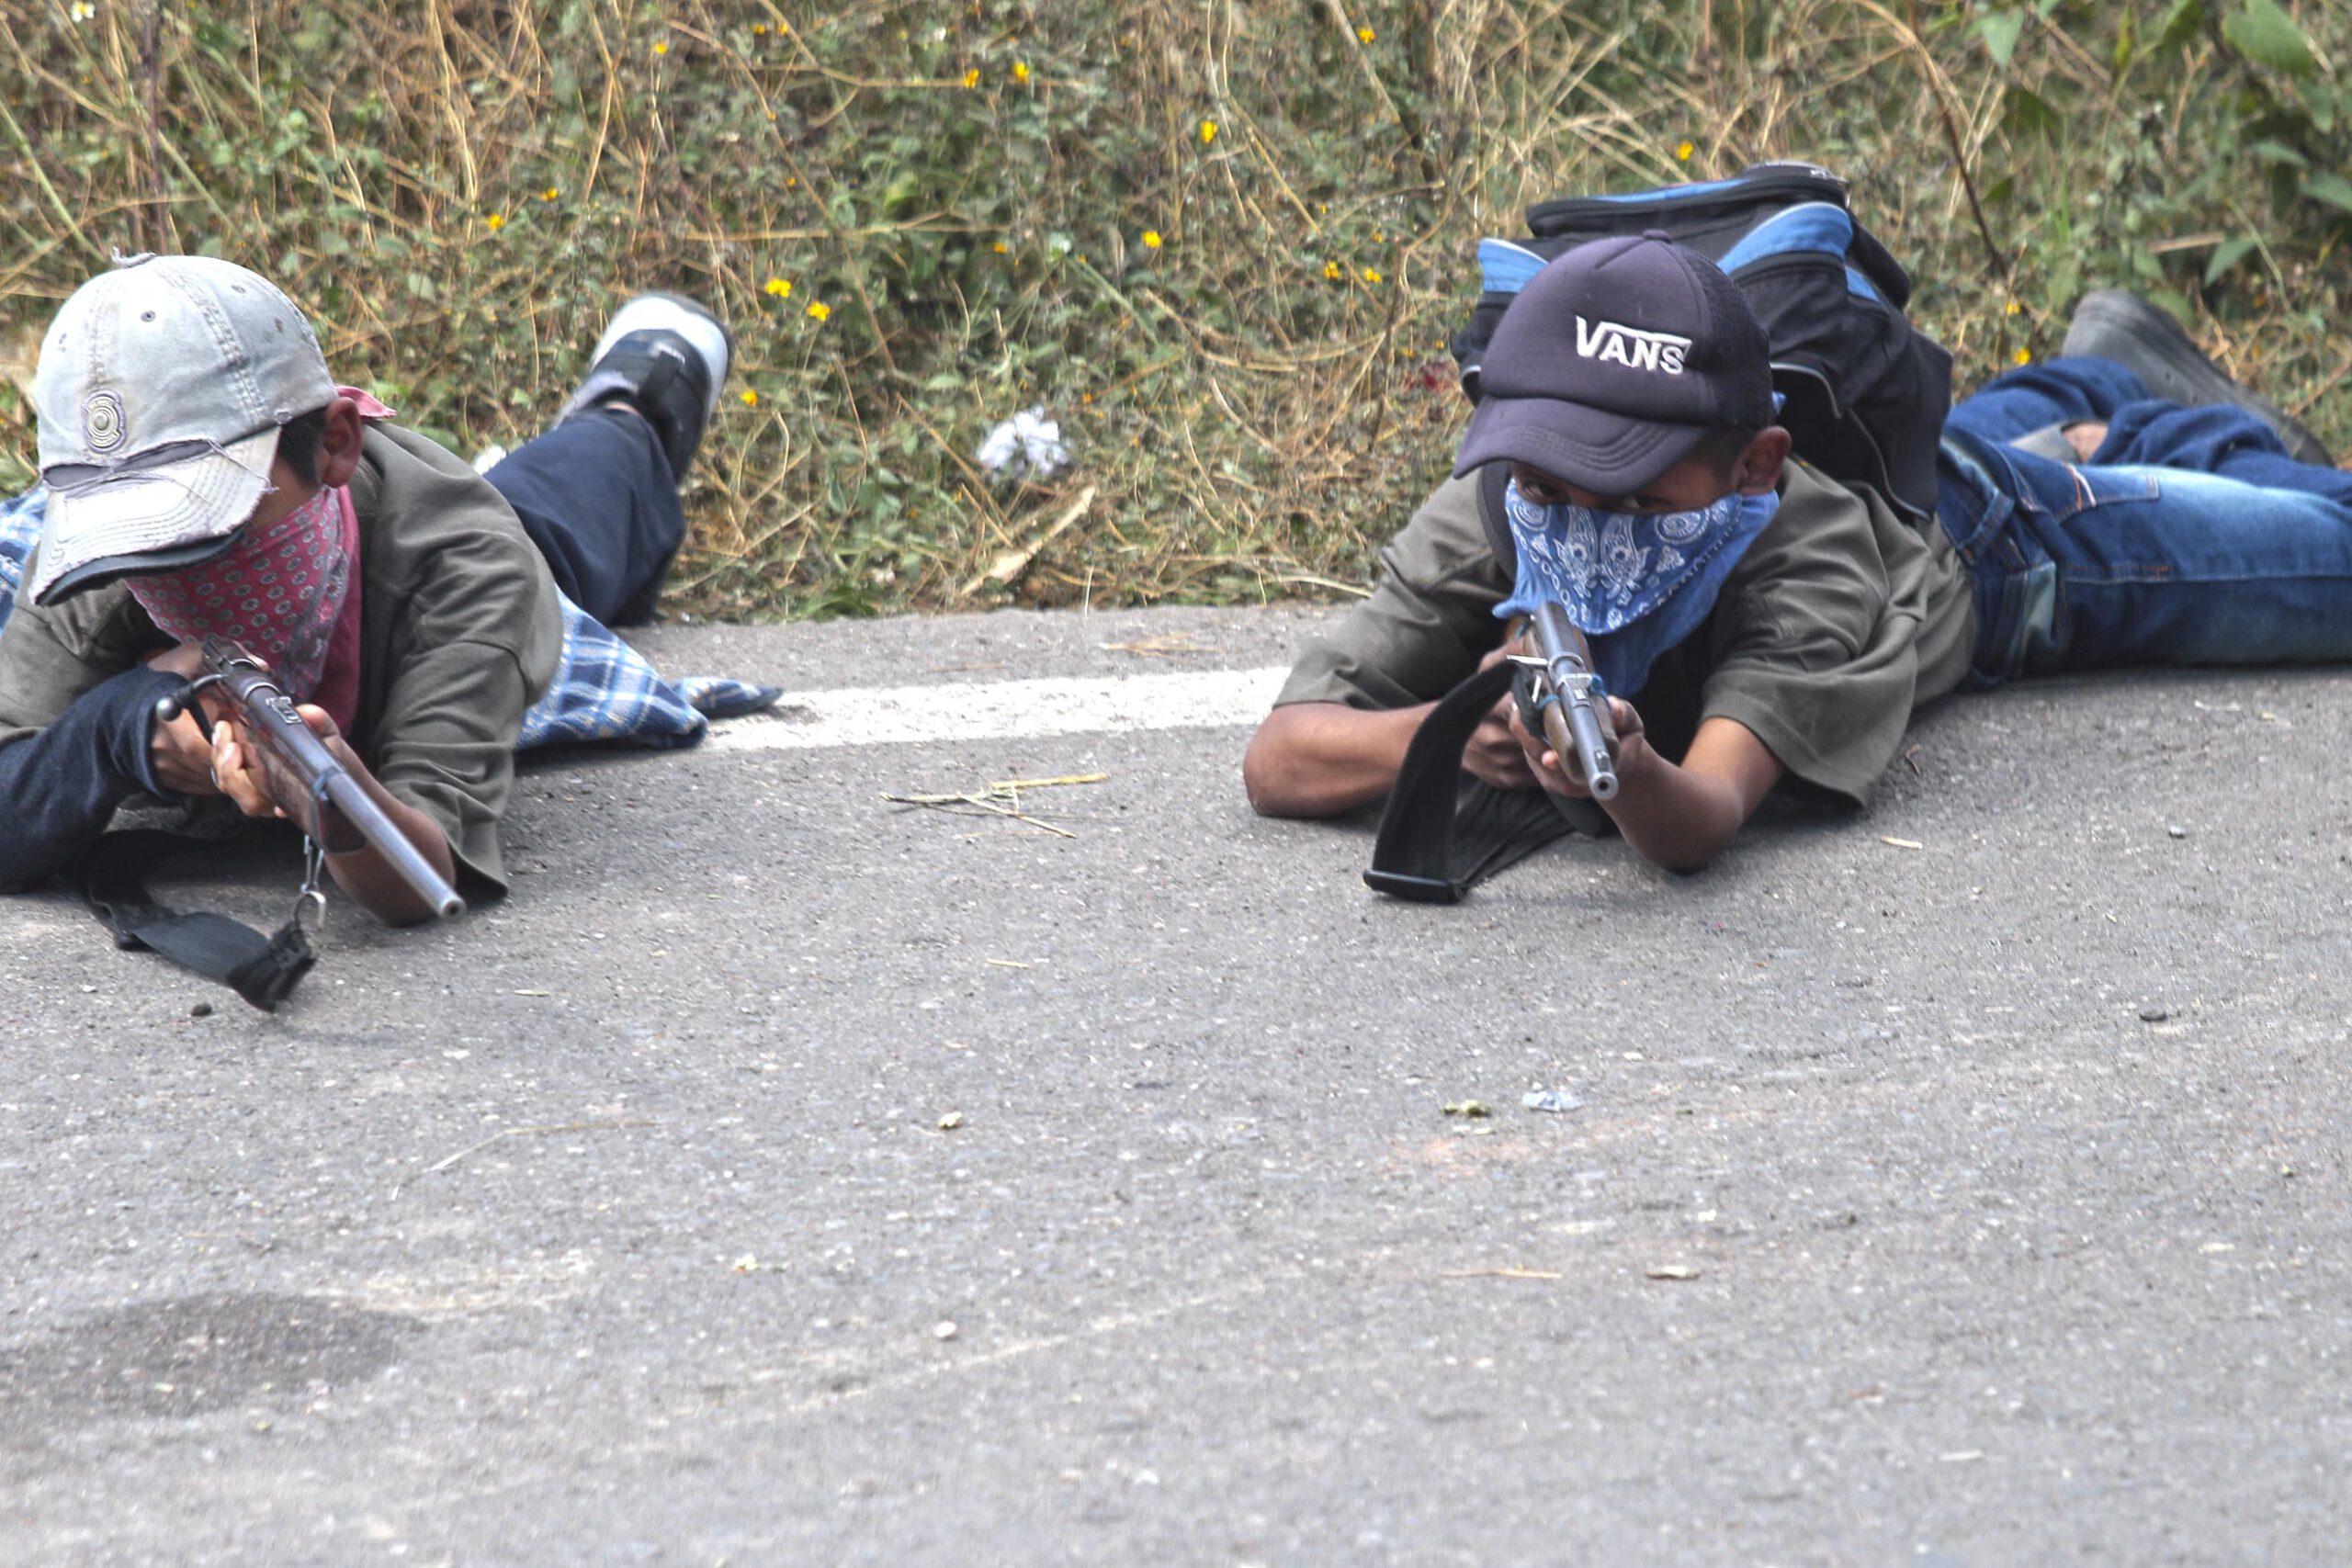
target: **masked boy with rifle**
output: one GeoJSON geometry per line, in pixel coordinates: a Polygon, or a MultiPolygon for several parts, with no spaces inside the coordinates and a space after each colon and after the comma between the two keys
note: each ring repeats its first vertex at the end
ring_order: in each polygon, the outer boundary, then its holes
{"type": "MultiPolygon", "coordinates": [[[[219,704],[164,719],[213,637],[253,652],[334,760],[445,881],[492,891],[505,885],[498,830],[512,788],[518,727],[547,690],[580,613],[618,625],[647,618],[684,528],[675,491],[727,374],[729,343],[718,320],[684,299],[645,295],[616,315],[559,426],[504,458],[490,479],[432,442],[389,423],[391,410],[331,378],[311,328],[284,293],[247,269],[207,257],[133,257],[75,291],[43,336],[34,389],[47,510],[0,650],[0,890],[27,888],[75,860],[127,799],[142,794],[169,802],[224,797],[246,816],[307,818],[310,802],[219,704]]],[[[386,921],[403,924],[435,913],[372,846],[326,854],[326,869],[349,895],[386,921]]]]}
{"type": "Polygon", "coordinates": [[[1375,593],[1303,655],[1243,761],[1251,802],[1266,815],[1333,815],[1396,791],[1375,864],[1405,865],[1384,890],[1442,900],[1564,828],[1523,809],[1539,783],[1580,827],[1616,830],[1653,863],[1687,871],[1709,863],[1776,785],[1859,806],[1894,757],[1915,708],[1961,686],[2103,662],[2246,663],[2352,659],[2352,475],[2290,457],[2278,430],[2323,459],[2309,434],[2234,387],[2161,313],[2126,295],[2095,294],[2076,319],[2064,357],[2001,378],[1951,412],[1937,457],[1936,518],[1914,528],[1868,483],[1838,483],[1796,460],[1776,414],[1770,345],[1740,289],[1709,260],[1655,235],[1584,243],[1544,265],[1504,312],[1482,365],[1483,396],[1446,484],[1386,547],[1375,593]],[[1492,679],[1473,681],[1503,658],[1504,619],[1557,602],[1587,636],[1615,730],[1616,793],[1597,804],[1492,679]],[[1402,796],[1442,786],[1450,818],[1456,779],[1448,750],[1473,779],[1463,830],[1487,839],[1461,863],[1396,850],[1402,796]],[[1481,524],[1476,474],[1505,464],[1509,562],[1481,524]],[[1449,690],[1461,724],[1426,763],[1408,765],[1408,750],[1449,690]]]}

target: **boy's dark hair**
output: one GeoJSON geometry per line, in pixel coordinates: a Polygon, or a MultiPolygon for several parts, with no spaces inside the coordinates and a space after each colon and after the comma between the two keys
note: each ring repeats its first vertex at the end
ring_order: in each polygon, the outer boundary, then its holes
{"type": "Polygon", "coordinates": [[[1711,430],[1691,451],[1690,455],[1703,460],[1713,473],[1729,478],[1738,458],[1758,434],[1756,430],[1737,425],[1723,425],[1711,430]]]}
{"type": "Polygon", "coordinates": [[[326,426],[326,409],[322,407],[297,416],[280,427],[277,454],[305,484],[318,484],[317,457],[326,426]]]}

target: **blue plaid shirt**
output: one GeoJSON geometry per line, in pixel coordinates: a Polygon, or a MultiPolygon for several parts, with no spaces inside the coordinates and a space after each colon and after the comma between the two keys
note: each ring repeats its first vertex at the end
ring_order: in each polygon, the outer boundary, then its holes
{"type": "MultiPolygon", "coordinates": [[[[562,744],[624,743],[658,748],[689,747],[700,742],[707,728],[707,715],[750,712],[774,700],[771,690],[718,677],[668,681],[614,632],[563,598],[563,637],[559,667],[548,692],[525,716],[516,742],[518,750],[562,744]]],[[[39,487],[0,504],[0,626],[13,609],[27,558],[39,540],[45,504],[45,489],[39,487]]]]}

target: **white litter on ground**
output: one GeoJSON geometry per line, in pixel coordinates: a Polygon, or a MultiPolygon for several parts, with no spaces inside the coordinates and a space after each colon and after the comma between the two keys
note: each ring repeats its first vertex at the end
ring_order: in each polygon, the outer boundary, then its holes
{"type": "Polygon", "coordinates": [[[992,428],[976,454],[976,462],[991,476],[1044,479],[1052,478],[1069,463],[1069,446],[1060,439],[1058,422],[1046,418],[1044,406],[1039,405],[1020,412],[992,428]]]}

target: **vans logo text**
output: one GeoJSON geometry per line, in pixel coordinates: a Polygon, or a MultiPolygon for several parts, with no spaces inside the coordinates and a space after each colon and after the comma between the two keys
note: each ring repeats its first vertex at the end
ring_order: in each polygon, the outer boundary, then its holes
{"type": "Polygon", "coordinates": [[[1579,356],[1624,365],[1630,367],[1678,375],[1683,374],[1685,355],[1693,340],[1683,336],[1639,330],[1606,321],[1592,324],[1580,315],[1577,317],[1577,352],[1579,356]]]}

